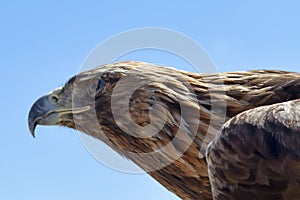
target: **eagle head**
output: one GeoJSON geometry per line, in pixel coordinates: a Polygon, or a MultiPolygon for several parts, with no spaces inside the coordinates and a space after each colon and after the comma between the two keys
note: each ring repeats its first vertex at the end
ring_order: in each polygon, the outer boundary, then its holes
{"type": "Polygon", "coordinates": [[[172,147],[176,153],[172,152],[178,158],[189,147],[198,131],[200,119],[200,109],[196,95],[188,80],[193,78],[175,69],[155,66],[147,63],[137,62],[122,62],[120,63],[109,64],[98,68],[83,72],[73,77],[62,87],[54,90],[36,101],[30,111],[28,120],[30,131],[34,137],[36,125],[57,125],[69,127],[80,131],[103,141],[115,150],[121,154],[132,159],[131,152],[147,153],[155,151],[159,148],[164,146],[172,141],[178,144],[176,148],[172,147]]]}

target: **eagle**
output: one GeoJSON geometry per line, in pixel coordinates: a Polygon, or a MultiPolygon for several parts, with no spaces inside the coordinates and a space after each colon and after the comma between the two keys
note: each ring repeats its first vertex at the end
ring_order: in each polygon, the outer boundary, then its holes
{"type": "Polygon", "coordinates": [[[205,74],[188,72],[169,67],[136,61],[122,61],[108,64],[82,72],[69,79],[65,85],[39,98],[31,107],[28,118],[29,129],[34,137],[36,125],[55,125],[69,127],[102,141],[115,151],[135,163],[166,188],[183,199],[299,199],[300,195],[300,73],[275,70],[258,70],[205,74]]]}

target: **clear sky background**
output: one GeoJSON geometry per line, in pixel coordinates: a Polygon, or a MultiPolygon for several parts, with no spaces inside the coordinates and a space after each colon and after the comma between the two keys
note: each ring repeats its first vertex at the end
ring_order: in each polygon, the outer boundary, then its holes
{"type": "MultiPolygon", "coordinates": [[[[71,1],[11,1],[0,2],[0,57],[1,112],[0,169],[0,199],[15,200],[46,200],[87,199],[91,200],[108,199],[178,199],[147,175],[135,175],[118,172],[102,165],[86,152],[81,143],[77,132],[66,128],[58,127],[37,127],[37,139],[32,138],[27,127],[27,116],[32,103],[40,96],[63,84],[72,76],[77,73],[82,62],[96,45],[113,35],[126,30],[151,26],[174,29],[191,37],[204,47],[221,71],[227,71],[257,69],[281,69],[299,72],[300,32],[300,3],[296,1],[178,1],[101,1],[86,1],[82,3],[71,1]]],[[[173,56],[158,56],[146,51],[130,58],[169,65],[185,69],[173,56]]]]}

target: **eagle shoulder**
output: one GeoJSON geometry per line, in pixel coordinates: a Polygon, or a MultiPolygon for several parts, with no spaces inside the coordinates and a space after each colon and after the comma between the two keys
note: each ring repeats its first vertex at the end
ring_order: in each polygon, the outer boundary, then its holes
{"type": "Polygon", "coordinates": [[[260,107],[243,112],[227,121],[224,125],[220,133],[210,144],[207,150],[207,158],[210,180],[212,187],[212,192],[215,199],[298,199],[300,195],[300,121],[300,99],[296,100],[260,107]]]}

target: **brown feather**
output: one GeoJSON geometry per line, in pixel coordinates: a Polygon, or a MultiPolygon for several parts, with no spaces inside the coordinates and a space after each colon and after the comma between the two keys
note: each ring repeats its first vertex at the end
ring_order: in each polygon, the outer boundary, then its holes
{"type": "Polygon", "coordinates": [[[224,126],[221,132],[210,145],[208,149],[208,164],[214,199],[218,200],[221,199],[272,199],[295,200],[299,199],[300,195],[300,115],[300,99],[256,108],[242,113],[227,121],[224,126]]]}
{"type": "MultiPolygon", "coordinates": [[[[204,153],[210,141],[214,139],[220,129],[228,119],[244,111],[260,106],[272,104],[300,98],[300,74],[290,72],[271,70],[261,70],[245,72],[235,72],[215,74],[199,74],[182,71],[171,68],[156,66],[151,63],[133,62],[120,62],[107,65],[81,73],[68,81],[62,90],[58,92],[61,102],[68,102],[75,98],[77,106],[93,105],[97,113],[87,112],[73,115],[72,120],[60,121],[59,125],[74,128],[103,141],[120,154],[132,160],[168,189],[184,199],[212,199],[212,195],[204,153]],[[91,87],[91,82],[101,78],[105,81],[105,87],[93,98],[87,98],[86,89],[91,87]],[[152,137],[142,138],[138,136],[147,136],[148,125],[153,125],[153,129],[160,128],[160,121],[164,125],[152,137]],[[164,147],[167,149],[152,156],[142,154],[136,157],[137,153],[148,153],[164,147]],[[156,163],[167,164],[162,168],[158,167],[156,163]],[[123,123],[122,128],[115,120],[123,123]],[[112,113],[113,109],[117,109],[118,113],[112,113]],[[95,117],[96,113],[96,123],[92,123],[95,117]],[[133,94],[129,92],[134,88],[133,94]],[[128,98],[129,104],[125,103],[128,98]]],[[[244,180],[252,179],[253,174],[241,167],[229,168],[227,172],[218,174],[226,179],[232,177],[244,180]]],[[[253,153],[241,148],[245,160],[250,160],[253,153]]],[[[227,165],[218,159],[221,155],[216,152],[214,163],[227,165]]],[[[220,147],[230,146],[227,141],[220,140],[220,147]]],[[[236,151],[239,147],[230,147],[228,153],[236,151]]],[[[248,166],[252,166],[252,161],[248,166]]]]}

